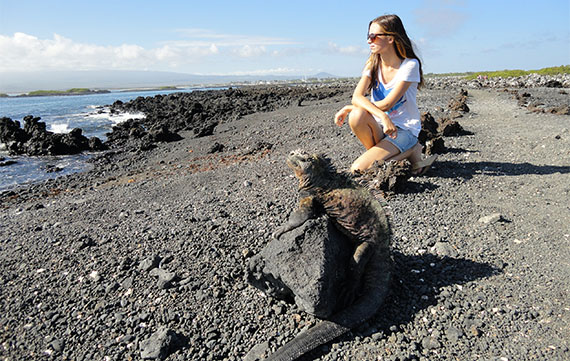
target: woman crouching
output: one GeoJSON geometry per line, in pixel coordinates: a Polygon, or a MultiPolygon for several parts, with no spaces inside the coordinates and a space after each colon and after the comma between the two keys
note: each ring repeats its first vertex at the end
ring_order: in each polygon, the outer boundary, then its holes
{"type": "Polygon", "coordinates": [[[381,161],[408,159],[412,165],[412,172],[417,175],[424,174],[435,160],[435,155],[422,160],[422,147],[418,142],[418,135],[421,129],[420,115],[416,100],[417,90],[424,84],[421,62],[415,53],[400,18],[396,15],[385,15],[372,20],[369,25],[367,39],[371,53],[352,98],[352,104],[344,107],[335,115],[335,123],[341,127],[349,114],[348,123],[354,133],[367,150],[351,165],[351,171],[366,170],[376,161],[381,161]],[[370,92],[370,100],[365,96],[370,92]]]}

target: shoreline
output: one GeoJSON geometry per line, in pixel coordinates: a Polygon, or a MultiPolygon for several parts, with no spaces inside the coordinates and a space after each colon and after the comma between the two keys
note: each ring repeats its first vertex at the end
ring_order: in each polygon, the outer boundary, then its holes
{"type": "Polygon", "coordinates": [[[22,94],[9,96],[11,95],[8,95],[3,98],[10,98],[15,97],[13,98],[28,97],[37,97],[60,96],[77,96],[99,94],[106,94],[112,92],[108,90],[98,90],[86,89],[78,90],[70,89],[65,91],[51,90],[38,90],[22,94]]]}
{"type": "MultiPolygon", "coordinates": [[[[479,85],[487,87],[492,87],[494,82],[510,81],[523,78],[534,77],[565,77],[566,81],[561,85],[564,87],[570,87],[570,82],[568,82],[570,64],[556,67],[549,67],[533,70],[510,70],[488,71],[480,71],[457,73],[432,73],[424,74],[427,79],[445,79],[443,78],[462,79],[467,81],[479,78],[484,79],[485,83],[479,85]]],[[[150,85],[130,87],[127,89],[133,89],[134,91],[159,90],[163,88],[193,88],[202,87],[207,88],[254,85],[262,85],[296,84],[303,83],[308,84],[337,82],[347,80],[358,80],[358,78],[350,77],[336,77],[329,74],[325,77],[320,77],[318,74],[313,77],[294,77],[290,79],[242,80],[230,80],[206,83],[150,85]]],[[[0,90],[0,98],[24,95],[33,91],[23,92],[4,91],[0,90]]],[[[126,87],[96,87],[88,87],[94,91],[111,91],[123,89],[126,87]]],[[[66,91],[63,90],[52,90],[57,93],[66,91]]],[[[74,88],[77,89],[88,89],[86,88],[74,88]]]]}
{"type": "Polygon", "coordinates": [[[167,91],[191,89],[222,89],[230,87],[238,87],[268,85],[280,86],[287,85],[299,85],[303,84],[307,85],[324,84],[332,82],[340,82],[349,81],[353,78],[342,78],[320,79],[315,79],[306,80],[296,79],[289,80],[251,81],[232,81],[216,83],[207,83],[187,84],[160,86],[152,86],[124,87],[118,86],[103,88],[78,88],[87,90],[90,92],[81,92],[69,94],[68,92],[74,88],[67,90],[36,90],[25,92],[0,92],[0,98],[13,98],[24,97],[47,96],[72,95],[88,95],[100,93],[127,92],[162,91],[167,91]],[[28,93],[41,92],[39,95],[28,95],[28,93]]]}

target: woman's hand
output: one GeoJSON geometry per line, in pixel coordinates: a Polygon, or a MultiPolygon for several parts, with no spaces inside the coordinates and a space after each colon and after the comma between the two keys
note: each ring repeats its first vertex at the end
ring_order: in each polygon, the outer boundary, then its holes
{"type": "Polygon", "coordinates": [[[388,136],[391,138],[395,139],[397,136],[397,128],[388,116],[387,115],[382,117],[383,132],[388,136]]]}
{"type": "Polygon", "coordinates": [[[341,126],[342,126],[345,120],[349,113],[353,110],[353,106],[351,105],[346,105],[348,106],[344,106],[341,110],[336,113],[334,118],[335,122],[336,125],[341,126]]]}

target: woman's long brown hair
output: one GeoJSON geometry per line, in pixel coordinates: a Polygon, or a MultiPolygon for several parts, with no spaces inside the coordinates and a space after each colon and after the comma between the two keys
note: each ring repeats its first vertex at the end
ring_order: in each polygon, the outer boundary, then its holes
{"type": "MultiPolygon", "coordinates": [[[[424,81],[421,61],[414,51],[411,41],[408,36],[401,20],[397,15],[383,15],[371,21],[368,28],[374,23],[378,24],[382,29],[384,33],[391,35],[394,39],[394,45],[397,56],[403,60],[406,58],[412,58],[418,60],[419,64],[420,80],[418,87],[419,88],[424,85],[424,81]]],[[[380,54],[371,54],[367,62],[370,67],[372,80],[367,91],[371,91],[378,79],[378,68],[381,63],[381,58],[380,54]]]]}

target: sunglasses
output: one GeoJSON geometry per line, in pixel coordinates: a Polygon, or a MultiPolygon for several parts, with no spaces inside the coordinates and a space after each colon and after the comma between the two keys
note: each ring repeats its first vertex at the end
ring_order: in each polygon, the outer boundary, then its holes
{"type": "Polygon", "coordinates": [[[371,40],[369,41],[373,42],[375,41],[377,37],[384,36],[388,36],[391,34],[381,33],[373,34],[375,33],[370,33],[368,34],[367,35],[367,40],[371,40]]]}

